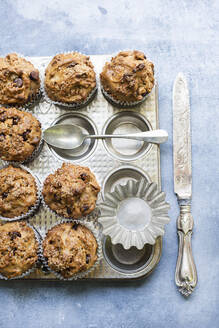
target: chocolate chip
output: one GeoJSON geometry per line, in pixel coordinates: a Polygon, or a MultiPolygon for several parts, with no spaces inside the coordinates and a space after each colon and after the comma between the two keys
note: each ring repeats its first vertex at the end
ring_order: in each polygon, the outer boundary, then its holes
{"type": "Polygon", "coordinates": [[[2,195],[2,199],[3,199],[7,198],[8,194],[7,192],[3,192],[2,195]]]}
{"type": "Polygon", "coordinates": [[[13,122],[13,125],[17,125],[19,121],[19,118],[18,117],[14,117],[12,118],[13,122]]]}
{"type": "Polygon", "coordinates": [[[30,79],[34,81],[37,81],[39,78],[39,72],[37,71],[32,71],[29,76],[30,76],[30,79]]]}
{"type": "Polygon", "coordinates": [[[2,132],[1,134],[0,132],[0,139],[1,137],[4,138],[5,136],[6,135],[2,132]]]}
{"type": "Polygon", "coordinates": [[[76,74],[76,77],[79,78],[86,78],[87,77],[87,73],[83,72],[85,73],[76,74]]]}
{"type": "Polygon", "coordinates": [[[72,229],[77,230],[78,226],[78,224],[77,223],[73,223],[72,228],[72,229]]]}
{"type": "Polygon", "coordinates": [[[89,206],[87,205],[83,205],[82,207],[82,211],[85,212],[89,209],[89,206]]]}
{"type": "Polygon", "coordinates": [[[14,256],[17,249],[15,246],[13,249],[13,254],[14,256]]]}
{"type": "Polygon", "coordinates": [[[144,54],[144,59],[146,59],[146,56],[144,54]]]}
{"type": "Polygon", "coordinates": [[[136,74],[136,72],[141,70],[146,66],[142,63],[138,65],[133,69],[134,74],[135,72],[136,74]]]}
{"type": "Polygon", "coordinates": [[[69,216],[70,214],[71,216],[72,212],[71,208],[67,207],[67,212],[69,216]]]}
{"type": "Polygon", "coordinates": [[[131,74],[126,74],[128,73],[124,74],[122,80],[125,81],[130,81],[131,80],[133,75],[131,74]]]}
{"type": "Polygon", "coordinates": [[[86,173],[82,173],[80,176],[83,181],[85,181],[87,177],[87,174],[86,173]]]}
{"type": "Polygon", "coordinates": [[[147,92],[146,92],[141,95],[144,97],[149,93],[147,92]]]}
{"type": "Polygon", "coordinates": [[[12,231],[14,232],[9,232],[10,239],[13,240],[18,237],[22,237],[21,236],[20,232],[16,231],[12,231]]]}
{"type": "Polygon", "coordinates": [[[86,264],[88,264],[90,260],[91,257],[90,254],[86,254],[86,264]]]}
{"type": "Polygon", "coordinates": [[[15,83],[18,88],[19,86],[19,88],[23,86],[23,80],[20,78],[16,78],[15,80],[14,78],[14,83],[15,83]]]}
{"type": "Polygon", "coordinates": [[[77,63],[73,62],[67,66],[67,68],[71,68],[79,64],[77,63]]]}
{"type": "Polygon", "coordinates": [[[27,138],[28,134],[32,131],[28,129],[27,129],[22,135],[24,141],[27,141],[27,138]]]}

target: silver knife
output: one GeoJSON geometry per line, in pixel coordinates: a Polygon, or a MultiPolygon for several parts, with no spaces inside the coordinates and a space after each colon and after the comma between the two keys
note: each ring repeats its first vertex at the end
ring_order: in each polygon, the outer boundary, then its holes
{"type": "Polygon", "coordinates": [[[180,214],[177,221],[177,229],[179,241],[178,255],[176,267],[175,278],[176,285],[179,287],[179,291],[185,296],[189,296],[193,291],[197,283],[197,272],[192,253],[191,238],[193,227],[193,218],[191,214],[192,184],[191,146],[190,123],[190,115],[189,92],[186,79],[182,73],[179,73],[175,80],[173,90],[173,147],[174,181],[174,192],[176,193],[178,202],[180,209],[180,214]]]}

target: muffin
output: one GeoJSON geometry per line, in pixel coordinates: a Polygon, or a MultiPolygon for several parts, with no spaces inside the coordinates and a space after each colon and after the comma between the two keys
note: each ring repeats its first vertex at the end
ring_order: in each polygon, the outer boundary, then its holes
{"type": "Polygon", "coordinates": [[[0,169],[0,216],[6,218],[16,218],[29,213],[36,204],[38,199],[38,191],[35,179],[30,173],[22,168],[9,165],[10,166],[0,169]]]}
{"type": "Polygon", "coordinates": [[[151,91],[154,85],[154,67],[153,63],[146,59],[146,57],[143,52],[135,50],[133,51],[123,51],[119,52],[116,56],[111,59],[111,62],[107,62],[104,67],[100,75],[101,86],[103,93],[107,99],[113,102],[117,105],[129,105],[141,103],[151,91]]]}
{"type": "Polygon", "coordinates": [[[69,163],[63,163],[61,168],[60,168],[53,174],[51,174],[45,179],[42,192],[45,204],[53,211],[62,217],[69,218],[79,218],[83,216],[87,215],[94,210],[96,203],[97,197],[100,190],[100,187],[97,182],[94,174],[90,170],[89,168],[71,164],[69,163]]]}
{"type": "Polygon", "coordinates": [[[46,93],[51,100],[61,103],[65,104],[69,104],[80,105],[87,102],[92,94],[96,89],[96,76],[94,71],[93,66],[88,56],[75,52],[64,54],[59,54],[54,57],[46,69],[45,74],[44,86],[46,93]]]}
{"type": "Polygon", "coordinates": [[[38,243],[35,236],[34,230],[24,222],[20,221],[21,222],[10,222],[0,225],[0,274],[9,279],[14,278],[21,276],[26,273],[29,273],[29,270],[33,268],[38,260],[38,243]]]}
{"type": "Polygon", "coordinates": [[[88,228],[83,225],[73,222],[68,222],[59,224],[49,230],[43,242],[43,255],[49,268],[62,276],[63,278],[68,279],[72,277],[76,274],[80,272],[84,272],[90,269],[95,263],[97,259],[97,249],[98,247],[96,239],[93,234],[88,228]]]}
{"type": "Polygon", "coordinates": [[[0,103],[9,105],[14,104],[22,105],[26,104],[34,99],[38,95],[40,88],[40,84],[39,71],[28,61],[14,53],[10,53],[5,57],[0,57],[0,103]]]}
{"type": "Polygon", "coordinates": [[[15,108],[7,108],[1,107],[0,110],[0,159],[7,161],[24,162],[31,158],[31,157],[38,148],[41,140],[41,125],[39,121],[30,113],[21,111],[15,108]]]}

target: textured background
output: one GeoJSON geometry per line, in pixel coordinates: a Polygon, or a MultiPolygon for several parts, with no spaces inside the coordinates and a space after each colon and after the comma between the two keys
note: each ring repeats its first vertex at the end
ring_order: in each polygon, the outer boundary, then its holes
{"type": "Polygon", "coordinates": [[[163,188],[171,205],[170,215],[172,220],[166,230],[162,259],[154,272],[147,280],[131,283],[84,282],[78,283],[0,282],[0,327],[9,328],[14,327],[42,328],[70,327],[93,328],[106,327],[131,328],[170,327],[215,328],[219,326],[218,310],[219,304],[219,268],[218,223],[219,213],[218,209],[219,157],[218,151],[219,139],[217,124],[219,120],[218,93],[219,88],[218,79],[219,63],[218,18],[219,14],[218,1],[185,0],[181,1],[166,0],[140,1],[105,1],[39,0],[35,1],[15,0],[8,1],[0,0],[0,53],[4,54],[12,50],[28,55],[52,55],[63,50],[76,50],[90,54],[112,53],[124,48],[142,49],[154,61],[160,88],[159,97],[161,127],[168,130],[170,137],[168,143],[161,147],[162,177],[163,188]],[[173,191],[172,152],[172,115],[171,98],[173,81],[178,71],[184,71],[189,80],[191,95],[191,106],[193,145],[193,215],[196,223],[193,239],[193,246],[199,277],[199,283],[193,295],[188,299],[184,299],[177,291],[174,284],[174,276],[177,248],[175,222],[178,212],[176,200],[173,191]]]}

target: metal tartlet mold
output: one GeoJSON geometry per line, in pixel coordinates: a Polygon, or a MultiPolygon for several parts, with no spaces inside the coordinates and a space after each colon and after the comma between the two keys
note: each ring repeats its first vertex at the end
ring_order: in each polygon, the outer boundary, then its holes
{"type": "Polygon", "coordinates": [[[72,220],[74,221],[68,220],[62,220],[57,223],[54,224],[46,231],[44,239],[41,241],[40,246],[40,258],[43,264],[44,268],[45,268],[50,272],[54,274],[58,279],[70,281],[75,280],[82,278],[83,278],[96,269],[100,263],[102,259],[102,244],[100,238],[100,232],[99,230],[95,228],[94,224],[92,222],[84,221],[82,222],[78,220],[72,220]],[[56,226],[61,224],[63,223],[74,223],[78,224],[83,225],[90,230],[93,234],[96,240],[97,244],[97,259],[93,266],[91,267],[87,270],[79,272],[75,274],[71,277],[69,278],[65,278],[60,274],[49,267],[48,262],[45,258],[43,254],[43,241],[45,238],[49,230],[50,230],[56,226]]]}
{"type": "MultiPolygon", "coordinates": [[[[66,103],[52,100],[48,95],[45,89],[45,82],[44,84],[45,78],[45,72],[44,70],[42,75],[41,73],[41,82],[42,80],[41,87],[41,92],[43,95],[46,101],[49,103],[63,107],[64,107],[67,109],[80,109],[88,105],[95,97],[98,91],[97,78],[96,79],[96,84],[95,88],[91,91],[87,98],[83,102],[73,103],[66,103]]],[[[74,52],[75,51],[71,51],[67,52],[63,52],[60,54],[66,54],[74,52]]],[[[96,76],[97,76],[95,69],[96,68],[93,68],[96,76]]],[[[78,52],[76,53],[83,54],[79,52],[78,52]]],[[[52,59],[54,57],[53,55],[52,59]]]]}
{"type": "Polygon", "coordinates": [[[22,215],[11,218],[0,216],[0,221],[8,221],[8,222],[20,220],[24,220],[29,218],[33,216],[37,211],[40,205],[41,201],[41,183],[39,179],[36,174],[31,171],[33,170],[31,170],[25,166],[18,164],[7,164],[1,165],[0,163],[0,170],[9,166],[10,165],[12,165],[14,167],[20,168],[30,173],[34,178],[36,183],[37,193],[37,198],[36,202],[29,210],[29,211],[22,215]]]}
{"type": "Polygon", "coordinates": [[[136,107],[142,104],[148,97],[152,91],[151,89],[151,92],[146,94],[140,101],[133,102],[119,101],[114,98],[113,95],[106,92],[101,83],[101,91],[103,94],[106,100],[110,102],[113,106],[115,106],[119,108],[129,108],[136,107]]]}
{"type": "MultiPolygon", "coordinates": [[[[39,232],[38,233],[37,229],[27,222],[25,223],[34,231],[35,237],[38,243],[38,245],[37,254],[38,258],[34,265],[28,270],[20,275],[13,278],[9,278],[0,273],[0,279],[5,280],[11,280],[22,279],[26,277],[35,271],[38,266],[40,266],[41,258],[41,240],[39,232]]],[[[5,223],[7,223],[6,221],[5,223]]]]}
{"type": "Polygon", "coordinates": [[[105,201],[100,206],[101,214],[99,221],[102,225],[102,233],[106,236],[110,236],[111,238],[112,244],[122,244],[125,249],[130,249],[133,245],[138,249],[142,249],[147,244],[154,245],[157,237],[164,235],[164,227],[170,220],[168,216],[169,204],[165,202],[165,193],[159,191],[156,183],[150,183],[143,179],[139,181],[138,182],[128,181],[126,185],[117,185],[113,192],[105,194],[105,201]]]}
{"type": "MultiPolygon", "coordinates": [[[[151,124],[149,122],[143,115],[137,112],[129,111],[123,111],[115,114],[110,117],[105,123],[103,127],[102,134],[128,134],[147,131],[152,130],[151,124]]],[[[152,147],[152,144],[141,141],[136,140],[124,139],[113,139],[103,139],[103,144],[108,153],[116,159],[116,160],[128,162],[130,161],[134,161],[144,156],[149,153],[152,147]]]]}
{"type": "Polygon", "coordinates": [[[104,200],[105,194],[113,192],[115,189],[116,185],[123,185],[127,184],[127,182],[131,180],[136,182],[144,178],[146,181],[151,182],[151,179],[149,175],[142,169],[136,166],[128,164],[125,164],[121,166],[110,171],[105,177],[102,184],[102,197],[104,200]]]}
{"type": "MultiPolygon", "coordinates": [[[[69,150],[61,149],[48,145],[49,149],[54,156],[60,160],[70,161],[72,162],[83,161],[89,158],[94,152],[96,148],[98,143],[98,139],[86,139],[82,145],[73,150],[69,150]]],[[[95,124],[92,119],[85,115],[81,113],[76,112],[72,112],[59,116],[51,123],[51,127],[57,124],[74,124],[80,127],[84,133],[89,134],[97,134],[97,128],[95,124]]]]}

